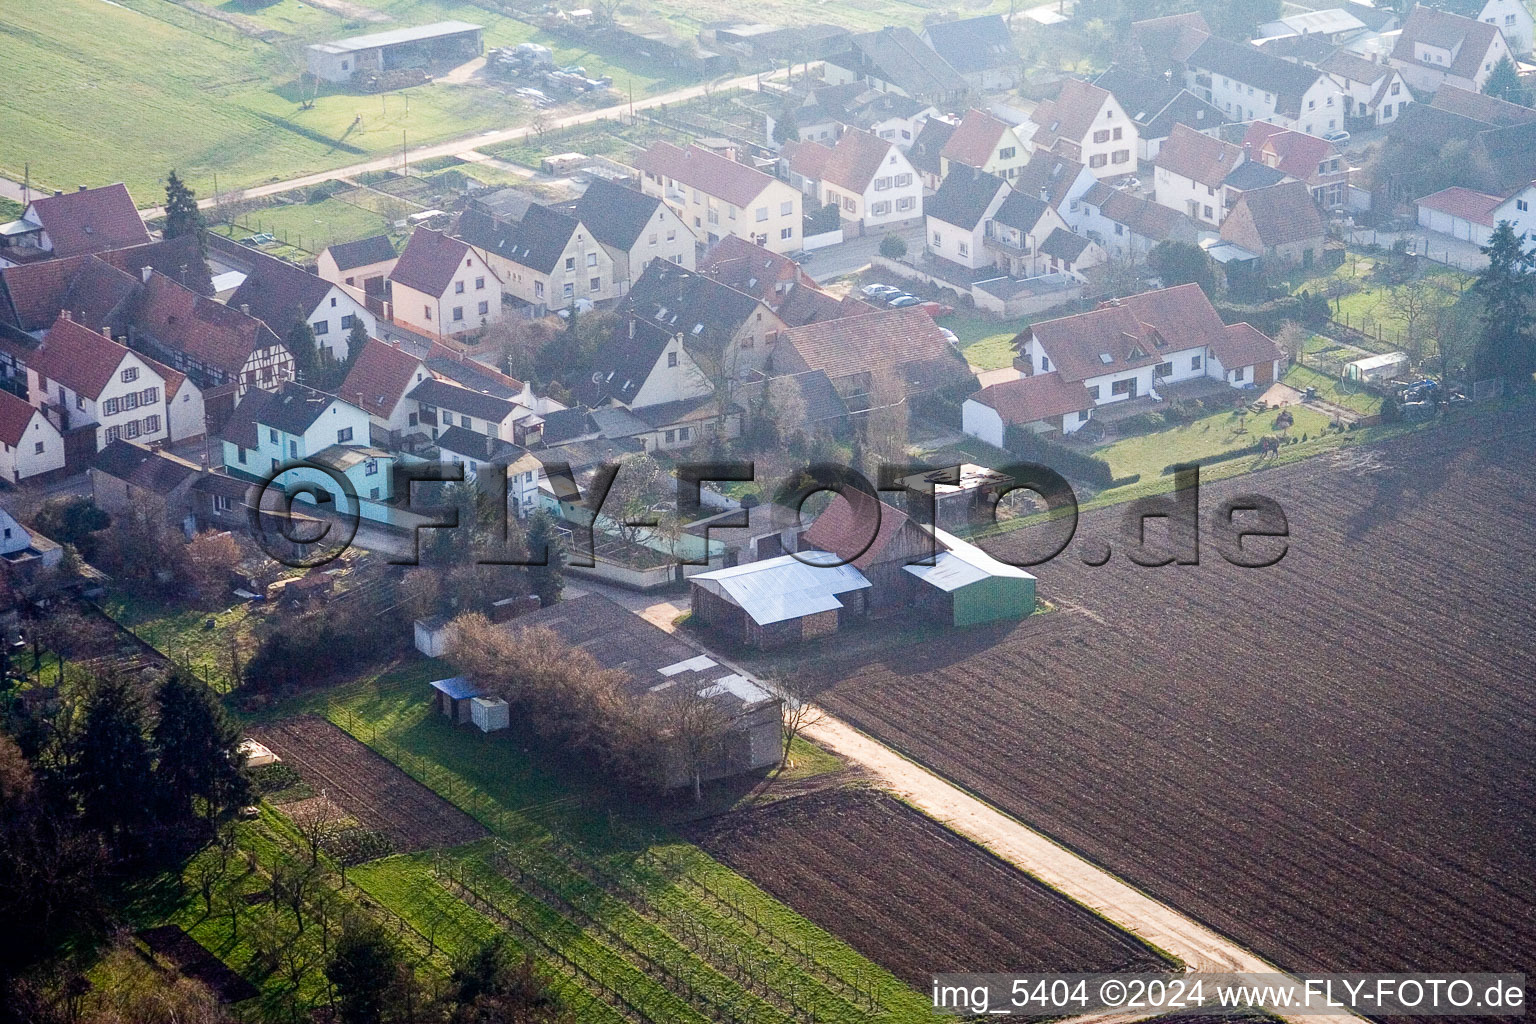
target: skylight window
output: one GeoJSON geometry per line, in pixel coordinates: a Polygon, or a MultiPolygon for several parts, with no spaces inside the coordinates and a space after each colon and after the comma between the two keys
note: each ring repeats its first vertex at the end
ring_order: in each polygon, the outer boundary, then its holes
{"type": "Polygon", "coordinates": [[[1107,353],[1100,353],[1099,357],[1102,363],[1106,365],[1111,364],[1114,360],[1111,354],[1107,353]]]}

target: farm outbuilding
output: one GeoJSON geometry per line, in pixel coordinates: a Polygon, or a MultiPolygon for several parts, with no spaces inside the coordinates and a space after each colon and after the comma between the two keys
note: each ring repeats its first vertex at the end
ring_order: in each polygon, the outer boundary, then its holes
{"type": "Polygon", "coordinates": [[[692,614],[702,623],[715,627],[748,646],[767,647],[835,633],[847,616],[868,614],[867,592],[872,583],[852,564],[841,564],[837,555],[816,551],[802,551],[797,555],[785,555],[690,576],[692,614]],[[823,560],[827,565],[806,564],[823,560]]]}
{"type": "Polygon", "coordinates": [[[460,21],[444,21],[426,25],[397,29],[314,44],[307,48],[307,65],[310,73],[322,80],[335,83],[349,82],[358,71],[380,72],[450,61],[461,62],[475,58],[483,52],[483,26],[460,21]]]}
{"type": "Polygon", "coordinates": [[[501,698],[473,697],[470,702],[472,723],[483,732],[489,732],[507,729],[510,723],[510,710],[508,702],[501,698]]]}
{"type": "Polygon", "coordinates": [[[1036,604],[1035,577],[1021,569],[993,558],[977,547],[963,542],[956,542],[937,556],[932,565],[907,565],[903,570],[927,585],[916,599],[919,604],[931,607],[947,607],[953,626],[973,626],[997,621],[1023,619],[1033,612],[1036,604]]]}
{"type": "Polygon", "coordinates": [[[1408,359],[1405,353],[1397,351],[1389,353],[1361,358],[1345,364],[1345,378],[1354,381],[1367,381],[1389,380],[1405,371],[1408,366],[1408,359]]]}
{"type": "Polygon", "coordinates": [[[457,676],[431,682],[434,706],[445,717],[457,724],[473,723],[473,700],[484,695],[482,690],[474,683],[462,676],[457,676]]]}

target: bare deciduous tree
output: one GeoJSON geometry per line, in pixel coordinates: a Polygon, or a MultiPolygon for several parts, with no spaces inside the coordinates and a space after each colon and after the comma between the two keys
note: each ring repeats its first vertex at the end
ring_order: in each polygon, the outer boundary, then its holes
{"type": "Polygon", "coordinates": [[[664,691],[661,700],[661,723],[665,731],[665,736],[691,783],[695,802],[702,801],[702,779],[705,772],[722,751],[725,734],[730,724],[730,717],[720,701],[690,685],[675,685],[664,691]]]}
{"type": "Polygon", "coordinates": [[[790,756],[793,742],[804,730],[822,719],[822,711],[811,702],[812,690],[805,676],[799,675],[767,678],[763,681],[770,694],[781,701],[781,733],[782,745],[781,766],[787,768],[791,766],[790,756]]]}

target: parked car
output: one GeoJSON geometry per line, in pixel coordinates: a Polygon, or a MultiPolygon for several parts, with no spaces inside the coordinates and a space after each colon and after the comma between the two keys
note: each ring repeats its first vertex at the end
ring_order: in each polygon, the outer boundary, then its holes
{"type": "Polygon", "coordinates": [[[1335,129],[1324,134],[1323,138],[1327,141],[1341,146],[1350,141],[1351,135],[1347,130],[1339,129],[1335,129]]]}
{"type": "Polygon", "coordinates": [[[948,328],[940,327],[939,330],[942,335],[949,344],[958,348],[959,346],[959,340],[956,334],[948,328]]]}
{"type": "Polygon", "coordinates": [[[932,317],[936,318],[949,315],[954,313],[954,307],[946,304],[931,300],[920,302],[920,307],[932,317]]]}
{"type": "Polygon", "coordinates": [[[1138,177],[1133,176],[1126,178],[1123,182],[1123,188],[1130,190],[1136,190],[1141,188],[1141,183],[1138,177]]]}
{"type": "Polygon", "coordinates": [[[901,290],[893,286],[881,283],[875,283],[863,287],[861,291],[866,297],[875,298],[880,298],[902,294],[901,290]]]}
{"type": "Polygon", "coordinates": [[[240,241],[243,244],[254,246],[264,246],[272,244],[276,242],[276,238],[273,234],[264,232],[248,236],[240,241]]]}
{"type": "Polygon", "coordinates": [[[904,308],[921,305],[923,301],[917,297],[909,294],[901,294],[892,297],[887,301],[887,305],[892,308],[904,308]]]}
{"type": "Polygon", "coordinates": [[[813,257],[813,253],[809,251],[801,250],[788,254],[788,258],[797,264],[803,265],[811,261],[813,257]]]}

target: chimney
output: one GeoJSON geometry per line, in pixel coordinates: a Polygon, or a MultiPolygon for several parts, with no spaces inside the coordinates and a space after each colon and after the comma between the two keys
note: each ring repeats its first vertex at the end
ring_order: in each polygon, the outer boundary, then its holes
{"type": "Polygon", "coordinates": [[[77,186],[77,192],[83,192],[88,190],[86,185],[81,184],[77,186]]]}
{"type": "Polygon", "coordinates": [[[112,336],[110,328],[107,326],[103,326],[100,330],[101,335],[106,339],[111,340],[112,336]]]}
{"type": "Polygon", "coordinates": [[[628,322],[628,335],[631,341],[634,337],[635,322],[633,317],[631,317],[628,322]]]}
{"type": "Polygon", "coordinates": [[[64,194],[62,190],[55,190],[53,194],[56,197],[62,196],[64,194]]]}
{"type": "Polygon", "coordinates": [[[1047,186],[1041,185],[1039,192],[1039,197],[1042,202],[1049,202],[1049,191],[1047,186]]]}
{"type": "Polygon", "coordinates": [[[248,303],[242,303],[239,308],[241,313],[250,316],[250,308],[248,303]]]}
{"type": "Polygon", "coordinates": [[[151,266],[145,266],[141,268],[141,280],[145,283],[149,282],[153,269],[151,266]]]}
{"type": "Polygon", "coordinates": [[[59,314],[59,318],[63,320],[73,322],[73,315],[66,309],[62,309],[59,314]]]}

